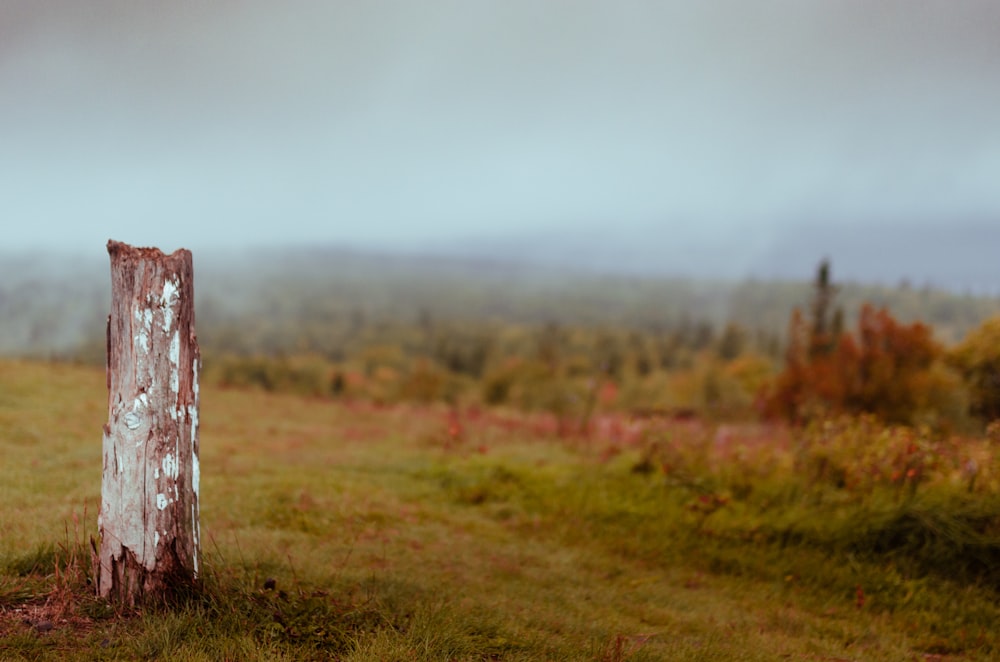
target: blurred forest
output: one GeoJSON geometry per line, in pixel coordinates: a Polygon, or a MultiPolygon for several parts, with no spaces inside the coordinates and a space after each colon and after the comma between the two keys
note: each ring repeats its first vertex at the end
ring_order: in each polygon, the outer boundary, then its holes
{"type": "MultiPolygon", "coordinates": [[[[495,261],[353,253],[345,250],[300,248],[224,256],[195,256],[197,326],[208,378],[226,385],[293,391],[311,395],[481,403],[552,412],[568,425],[585,425],[593,413],[604,410],[735,419],[770,414],[794,420],[843,411],[884,413],[889,421],[936,424],[994,412],[982,400],[993,373],[983,376],[985,354],[959,342],[1000,313],[1000,299],[903,284],[893,287],[838,283],[824,294],[807,273],[801,282],[751,280],[734,282],[612,275],[495,261]],[[879,343],[920,349],[912,366],[879,349],[879,343]],[[881,380],[921,391],[900,399],[890,386],[874,386],[870,375],[877,364],[881,380]],[[830,366],[855,366],[854,372],[834,371],[830,366]],[[879,412],[876,400],[890,409],[879,412]]],[[[5,256],[0,262],[0,353],[103,364],[110,285],[104,261],[34,256],[5,256]]]]}

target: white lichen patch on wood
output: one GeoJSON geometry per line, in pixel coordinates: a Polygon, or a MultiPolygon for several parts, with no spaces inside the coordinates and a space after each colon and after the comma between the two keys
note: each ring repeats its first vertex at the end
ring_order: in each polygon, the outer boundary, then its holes
{"type": "Polygon", "coordinates": [[[179,394],[179,368],[180,346],[179,331],[175,330],[171,339],[169,351],[169,360],[171,368],[170,375],[170,390],[175,394],[179,394]]]}
{"type": "Polygon", "coordinates": [[[164,476],[174,480],[176,480],[179,474],[179,463],[176,457],[169,453],[162,460],[164,476]]]}
{"type": "Polygon", "coordinates": [[[134,341],[138,349],[144,352],[148,352],[150,348],[150,336],[153,316],[152,311],[148,308],[141,310],[136,308],[134,314],[136,322],[139,326],[134,336],[134,341]]]}
{"type": "Polygon", "coordinates": [[[191,476],[192,488],[196,496],[199,496],[200,474],[200,462],[197,454],[192,456],[192,469],[191,476]]]}
{"type": "Polygon", "coordinates": [[[138,414],[133,411],[126,414],[125,419],[126,424],[129,429],[134,430],[138,428],[141,422],[141,419],[138,414]]]}
{"type": "Polygon", "coordinates": [[[168,279],[164,282],[162,294],[160,300],[160,305],[163,310],[163,321],[162,326],[164,333],[169,333],[171,326],[174,312],[173,307],[174,302],[178,299],[178,281],[168,279]]]}
{"type": "MultiPolygon", "coordinates": [[[[191,508],[192,528],[194,540],[194,545],[196,550],[200,550],[200,522],[197,503],[192,503],[191,508]]],[[[199,560],[197,552],[193,557],[193,569],[194,577],[197,578],[199,571],[199,560]]]]}

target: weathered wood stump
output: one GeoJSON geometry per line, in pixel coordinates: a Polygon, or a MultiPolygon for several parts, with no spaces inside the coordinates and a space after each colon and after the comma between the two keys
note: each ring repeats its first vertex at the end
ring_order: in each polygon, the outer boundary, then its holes
{"type": "Polygon", "coordinates": [[[191,252],[181,249],[167,256],[156,248],[137,248],[110,240],[107,246],[111,262],[112,303],[107,332],[108,423],[104,426],[102,498],[99,519],[100,550],[95,549],[95,578],[97,595],[127,606],[166,599],[196,582],[199,568],[199,440],[198,431],[200,354],[194,329],[193,269],[191,252]]]}

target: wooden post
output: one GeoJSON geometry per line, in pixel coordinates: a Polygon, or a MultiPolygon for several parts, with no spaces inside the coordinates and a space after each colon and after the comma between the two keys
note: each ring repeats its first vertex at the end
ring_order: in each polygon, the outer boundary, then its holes
{"type": "Polygon", "coordinates": [[[107,332],[108,423],[104,426],[102,498],[99,519],[100,548],[95,559],[96,594],[129,607],[148,600],[160,601],[193,584],[199,572],[199,439],[198,435],[200,354],[194,328],[193,272],[191,251],[181,249],[168,256],[154,248],[137,248],[110,240],[107,246],[111,262],[112,303],[107,332]]]}

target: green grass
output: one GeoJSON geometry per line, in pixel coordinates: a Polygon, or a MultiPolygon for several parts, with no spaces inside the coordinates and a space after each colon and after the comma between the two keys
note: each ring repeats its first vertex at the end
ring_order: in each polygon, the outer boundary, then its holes
{"type": "Polygon", "coordinates": [[[943,566],[979,553],[988,562],[995,550],[988,491],[961,502],[961,492],[919,488],[912,497],[875,486],[859,501],[793,480],[795,466],[785,465],[747,477],[735,463],[712,466],[710,456],[694,452],[653,458],[684,464],[684,471],[648,470],[651,456],[641,448],[609,448],[609,442],[550,438],[482,416],[466,416],[460,436],[451,434],[445,408],[382,406],[202,388],[202,517],[204,567],[202,590],[173,607],[122,613],[90,596],[88,540],[96,526],[106,394],[103,371],[59,365],[0,361],[0,660],[299,660],[827,660],[994,659],[1000,652],[997,588],[983,572],[950,577],[943,566]],[[981,546],[956,551],[955,522],[968,527],[981,546]]]}

